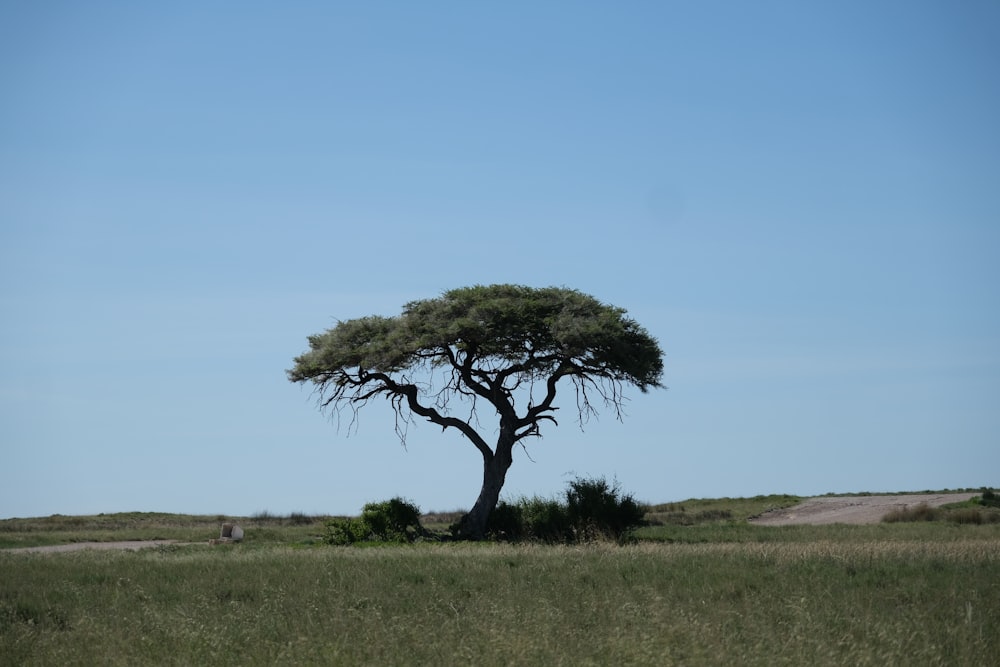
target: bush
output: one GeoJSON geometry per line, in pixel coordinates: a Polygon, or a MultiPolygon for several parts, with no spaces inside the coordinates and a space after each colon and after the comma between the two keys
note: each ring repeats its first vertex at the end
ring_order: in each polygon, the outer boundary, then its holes
{"type": "Polygon", "coordinates": [[[366,523],[360,519],[354,518],[334,518],[327,521],[326,525],[327,529],[325,540],[328,544],[337,545],[348,545],[368,539],[370,531],[366,523]]]}
{"type": "Polygon", "coordinates": [[[533,497],[521,499],[514,504],[501,501],[490,515],[487,526],[487,533],[490,538],[508,541],[535,540],[550,543],[572,542],[574,537],[573,528],[566,508],[556,500],[533,497]]]}
{"type": "Polygon", "coordinates": [[[990,489],[986,489],[984,488],[981,496],[980,503],[982,506],[996,507],[1000,508],[1000,496],[990,489]]]}
{"type": "Polygon", "coordinates": [[[546,499],[535,497],[525,502],[521,505],[525,528],[528,535],[535,539],[550,543],[565,542],[573,542],[573,524],[566,507],[556,500],[546,499]]]}
{"type": "Polygon", "coordinates": [[[567,543],[598,539],[622,540],[631,529],[642,524],[645,508],[634,500],[632,496],[621,492],[617,485],[612,485],[603,479],[578,479],[570,482],[565,494],[565,502],[537,497],[521,499],[515,503],[501,501],[490,515],[487,532],[491,538],[510,541],[535,540],[550,543],[567,543]]]}
{"type": "Polygon", "coordinates": [[[570,482],[566,494],[567,507],[570,521],[578,532],[578,539],[592,539],[596,537],[612,538],[620,541],[628,531],[642,524],[646,509],[637,502],[631,494],[623,494],[617,484],[609,484],[606,479],[578,479],[570,482]]]}
{"type": "Polygon", "coordinates": [[[527,537],[524,515],[521,504],[512,504],[505,501],[500,501],[489,517],[487,524],[487,533],[490,538],[509,541],[519,541],[527,537]]]}
{"type": "Polygon", "coordinates": [[[413,541],[423,533],[420,521],[420,511],[417,506],[398,497],[390,500],[378,503],[370,503],[364,506],[361,518],[368,526],[371,532],[371,539],[382,541],[405,542],[413,541]]]}
{"type": "Polygon", "coordinates": [[[330,544],[347,545],[363,541],[398,542],[411,542],[424,535],[424,531],[420,523],[420,511],[418,507],[400,498],[394,498],[388,501],[366,504],[359,518],[336,518],[328,521],[325,541],[330,544]]]}

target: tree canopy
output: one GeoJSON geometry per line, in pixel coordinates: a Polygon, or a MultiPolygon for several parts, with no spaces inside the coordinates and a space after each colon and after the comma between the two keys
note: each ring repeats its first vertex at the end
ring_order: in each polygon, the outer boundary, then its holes
{"type": "Polygon", "coordinates": [[[540,424],[555,421],[557,383],[565,377],[575,388],[578,418],[595,412],[594,396],[613,408],[620,419],[623,385],[634,385],[644,392],[662,385],[663,355],[656,340],[621,308],[610,306],[576,290],[556,287],[536,288],[517,285],[491,285],[452,289],[437,298],[409,302],[396,317],[371,316],[339,322],[326,332],[308,337],[310,350],[295,359],[287,377],[293,382],[313,382],[323,407],[338,409],[349,406],[356,410],[374,398],[388,399],[403,422],[416,415],[445,428],[457,429],[478,448],[484,459],[484,484],[477,503],[461,523],[459,532],[466,537],[481,538],[512,460],[512,447],[525,438],[541,435],[540,424]],[[496,444],[491,446],[473,425],[478,420],[456,417],[452,409],[454,398],[471,400],[473,417],[484,403],[499,417],[500,427],[496,444]]]}

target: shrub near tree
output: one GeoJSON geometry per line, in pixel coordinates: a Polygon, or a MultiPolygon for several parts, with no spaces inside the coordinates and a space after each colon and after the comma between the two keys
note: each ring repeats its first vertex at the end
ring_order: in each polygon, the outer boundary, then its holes
{"type": "Polygon", "coordinates": [[[500,502],[491,517],[488,526],[490,537],[510,541],[534,540],[550,543],[568,543],[601,539],[624,540],[631,530],[643,524],[646,507],[635,501],[633,495],[623,493],[618,485],[609,483],[604,478],[592,479],[579,478],[570,482],[564,494],[564,501],[534,497],[522,499],[514,503],[500,502]]]}
{"type": "Polygon", "coordinates": [[[638,503],[631,494],[624,494],[617,484],[609,484],[606,479],[577,479],[569,483],[566,496],[569,519],[579,534],[588,539],[596,537],[608,537],[619,540],[630,530],[642,524],[645,513],[645,507],[638,503]]]}

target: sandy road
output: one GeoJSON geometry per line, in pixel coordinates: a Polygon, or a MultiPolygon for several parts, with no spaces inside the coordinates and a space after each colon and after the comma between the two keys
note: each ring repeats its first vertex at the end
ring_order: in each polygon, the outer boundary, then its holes
{"type": "Polygon", "coordinates": [[[818,525],[839,523],[848,524],[872,524],[879,523],[885,515],[892,511],[924,504],[934,507],[968,500],[978,493],[940,493],[938,494],[919,494],[819,497],[810,499],[796,506],[772,511],[750,520],[752,524],[774,526],[803,524],[818,525]]]}

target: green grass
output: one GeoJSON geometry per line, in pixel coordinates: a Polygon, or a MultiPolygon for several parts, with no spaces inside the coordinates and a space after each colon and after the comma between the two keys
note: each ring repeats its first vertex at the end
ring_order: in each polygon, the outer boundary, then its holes
{"type": "MultiPolygon", "coordinates": [[[[966,525],[947,520],[879,524],[771,527],[748,524],[745,518],[800,499],[790,496],[764,496],[751,499],[693,500],[650,508],[655,523],[638,531],[638,542],[622,547],[601,543],[577,546],[436,543],[362,548],[317,545],[325,517],[259,515],[234,519],[248,530],[246,542],[228,547],[208,547],[225,517],[138,513],[0,521],[0,544],[14,546],[75,541],[169,538],[196,544],[153,548],[136,552],[0,553],[0,665],[104,664],[225,665],[317,664],[328,665],[845,665],[992,665],[1000,647],[1000,524],[966,525]],[[663,520],[679,513],[696,520],[663,520]]],[[[429,523],[447,524],[448,515],[437,515],[429,523]]]]}
{"type": "Polygon", "coordinates": [[[930,533],[905,533],[896,540],[849,530],[832,534],[832,539],[684,544],[648,543],[622,547],[600,544],[578,547],[442,544],[360,549],[327,547],[295,548],[264,544],[217,548],[199,545],[130,552],[87,551],[59,554],[0,554],[0,655],[6,665],[106,664],[559,665],[647,664],[652,665],[775,665],[990,664],[1000,650],[1000,532],[993,526],[961,526],[946,539],[923,539],[930,533]]]}
{"type": "Polygon", "coordinates": [[[968,530],[961,524],[945,521],[932,522],[900,523],[884,523],[869,525],[854,525],[842,524],[818,525],[761,526],[742,522],[720,522],[689,526],[659,526],[643,527],[636,531],[636,536],[641,543],[655,542],[673,544],[717,544],[721,543],[796,544],[823,542],[945,542],[957,539],[969,539],[1000,540],[1000,524],[985,525],[982,532],[968,530]]]}
{"type": "Polygon", "coordinates": [[[147,512],[129,512],[84,516],[55,515],[41,518],[19,518],[0,520],[0,548],[10,548],[64,544],[76,542],[99,542],[133,540],[176,540],[182,542],[206,542],[210,539],[219,537],[221,523],[228,521],[236,522],[247,530],[247,541],[263,543],[282,543],[306,541],[323,532],[323,524],[327,517],[304,517],[301,513],[279,518],[265,513],[251,517],[227,517],[219,515],[189,515],[147,512]]]}

